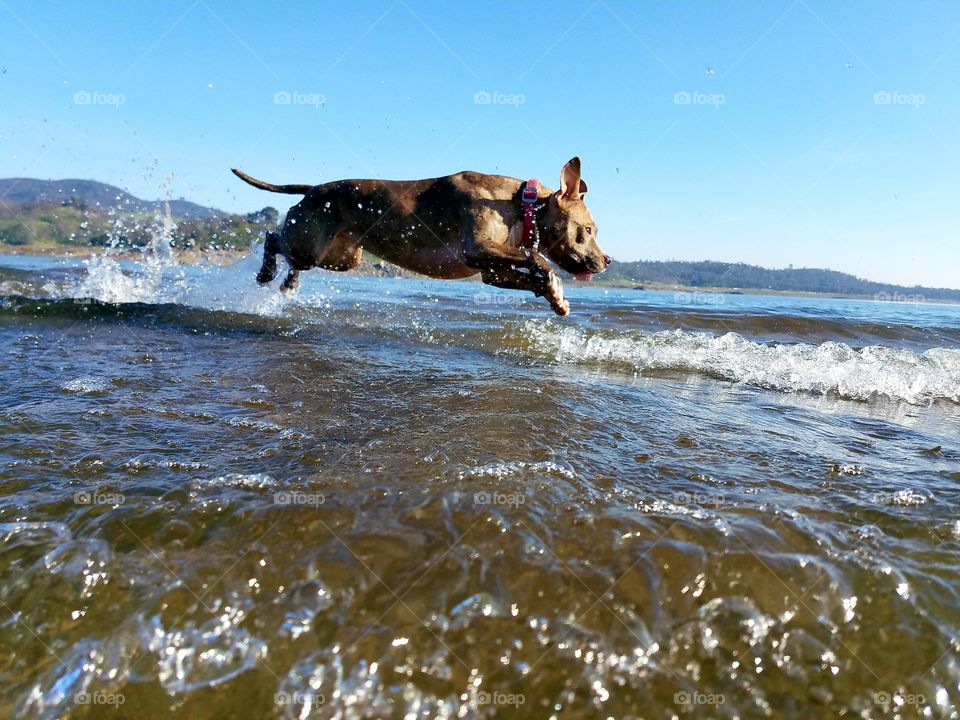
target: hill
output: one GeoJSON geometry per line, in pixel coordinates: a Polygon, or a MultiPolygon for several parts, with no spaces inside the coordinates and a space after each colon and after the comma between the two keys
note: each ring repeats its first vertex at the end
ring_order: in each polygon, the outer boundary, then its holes
{"type": "MultiPolygon", "coordinates": [[[[113,245],[121,247],[143,247],[163,224],[167,205],[162,201],[145,201],[109,184],[85,180],[51,181],[13,178],[0,181],[0,245],[34,248],[65,247],[81,248],[113,245]]],[[[175,227],[170,238],[175,248],[205,250],[244,250],[265,230],[276,226],[278,212],[271,207],[246,215],[235,215],[184,200],[171,200],[168,204],[175,227]]]]}
{"type": "Polygon", "coordinates": [[[751,289],[870,296],[887,296],[892,299],[904,296],[934,300],[960,301],[960,290],[919,286],[909,287],[865,280],[852,275],[828,269],[802,268],[772,269],[741,263],[728,263],[709,261],[637,261],[614,263],[603,276],[604,280],[646,284],[678,285],[699,288],[751,289]]]}
{"type": "MultiPolygon", "coordinates": [[[[88,207],[127,212],[150,212],[163,211],[164,200],[148,201],[140,199],[115,186],[91,180],[43,180],[24,178],[0,179],[0,197],[7,203],[24,204],[59,203],[70,200],[74,205],[84,205],[88,207]]],[[[182,199],[168,201],[173,216],[186,218],[207,219],[227,216],[227,213],[182,199]]]]}

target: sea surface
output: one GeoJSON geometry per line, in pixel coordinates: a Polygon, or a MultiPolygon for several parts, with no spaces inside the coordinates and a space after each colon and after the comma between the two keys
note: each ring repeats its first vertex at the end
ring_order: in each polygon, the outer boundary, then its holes
{"type": "Polygon", "coordinates": [[[256,252],[230,266],[181,265],[162,251],[133,261],[0,257],[0,717],[21,718],[936,718],[957,717],[960,700],[960,307],[937,304],[618,290],[567,284],[572,315],[557,319],[542,300],[477,284],[352,277],[314,270],[292,297],[255,285],[256,252]]]}

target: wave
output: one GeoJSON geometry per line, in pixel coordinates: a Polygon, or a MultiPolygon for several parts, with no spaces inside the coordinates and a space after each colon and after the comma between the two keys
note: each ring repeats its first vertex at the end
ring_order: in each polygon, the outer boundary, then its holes
{"type": "MultiPolygon", "coordinates": [[[[488,318],[487,322],[466,328],[455,313],[446,313],[450,317],[434,316],[426,323],[422,314],[405,307],[360,309],[352,303],[344,308],[328,302],[321,304],[296,305],[296,324],[326,335],[360,333],[427,345],[446,344],[474,349],[486,353],[514,355],[541,361],[653,376],[674,373],[695,374],[781,392],[830,395],[849,400],[870,401],[881,397],[920,406],[941,402],[960,404],[960,349],[934,348],[922,351],[876,345],[859,348],[831,340],[820,344],[755,342],[731,331],[722,335],[680,329],[651,332],[636,330],[592,330],[537,318],[517,324],[501,316],[488,318]]],[[[12,296],[0,297],[0,317],[9,316],[115,322],[259,334],[289,331],[291,317],[203,309],[172,303],[110,303],[86,299],[38,299],[12,296]]]]}
{"type": "Polygon", "coordinates": [[[735,333],[714,336],[707,333],[678,330],[651,333],[643,332],[589,331],[579,327],[559,326],[553,322],[528,322],[523,325],[521,332],[531,351],[556,362],[595,366],[644,373],[663,371],[694,373],[743,384],[785,392],[802,392],[825,395],[832,394],[846,399],[867,400],[884,397],[918,405],[928,405],[938,401],[960,402],[960,350],[940,348],[917,352],[908,349],[873,346],[856,349],[845,343],[830,341],[819,344],[764,344],[750,341],[735,333]]]}
{"type": "MultiPolygon", "coordinates": [[[[157,328],[169,328],[184,332],[216,332],[223,335],[257,338],[263,336],[289,332],[291,323],[286,318],[236,312],[228,310],[210,310],[173,303],[111,303],[85,298],[40,299],[18,295],[0,296],[0,319],[13,318],[57,324],[65,321],[69,323],[90,323],[104,325],[128,325],[157,328]]],[[[94,392],[90,389],[84,390],[82,379],[74,383],[67,383],[63,389],[73,392],[94,392]]]]}
{"type": "Polygon", "coordinates": [[[859,347],[868,344],[891,344],[900,347],[928,348],[938,346],[960,346],[960,329],[936,324],[917,325],[905,320],[896,322],[810,315],[793,315],[775,311],[764,313],[745,311],[736,312],[718,310],[707,312],[701,310],[668,308],[650,305],[613,306],[604,309],[591,319],[600,327],[615,327],[619,329],[667,330],[677,328],[680,324],[684,330],[696,330],[719,334],[730,332],[766,341],[795,341],[799,339],[809,343],[840,341],[859,347]]]}
{"type": "Polygon", "coordinates": [[[960,349],[930,346],[932,340],[952,347],[957,328],[913,328],[905,325],[852,322],[834,318],[748,313],[711,313],[698,309],[675,311],[643,305],[631,307],[585,298],[580,319],[557,321],[544,317],[545,309],[534,303],[503,304],[470,302],[477,286],[466,283],[417,283],[405,280],[373,285],[367,279],[318,273],[306,279],[300,295],[284,296],[273,287],[261,288],[252,280],[259,263],[257,250],[229,266],[187,266],[167,254],[145,255],[143,262],[120,262],[108,256],[84,260],[85,272],[50,292],[46,300],[11,294],[0,298],[0,315],[116,321],[261,332],[292,324],[325,334],[359,332],[407,342],[456,345],[495,354],[512,354],[554,362],[650,375],[661,373],[691,373],[782,392],[802,392],[864,401],[887,398],[912,404],[960,403],[960,349]]]}

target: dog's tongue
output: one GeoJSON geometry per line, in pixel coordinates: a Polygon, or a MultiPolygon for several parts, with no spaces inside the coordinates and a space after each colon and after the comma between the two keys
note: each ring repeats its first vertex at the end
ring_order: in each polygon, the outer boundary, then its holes
{"type": "Polygon", "coordinates": [[[593,273],[587,272],[582,273],[578,273],[573,275],[574,278],[579,281],[589,281],[593,278],[593,273]]]}

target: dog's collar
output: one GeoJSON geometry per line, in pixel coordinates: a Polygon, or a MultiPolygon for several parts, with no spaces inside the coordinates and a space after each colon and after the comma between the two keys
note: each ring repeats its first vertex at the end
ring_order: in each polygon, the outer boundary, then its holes
{"type": "Polygon", "coordinates": [[[531,178],[525,184],[521,193],[521,206],[523,214],[523,225],[519,246],[537,252],[539,248],[539,234],[536,222],[537,201],[540,184],[539,179],[531,178]]]}

